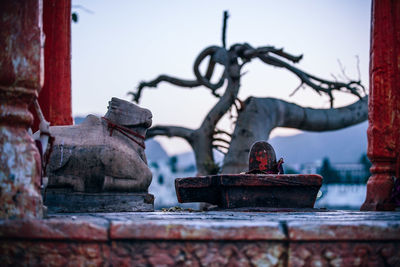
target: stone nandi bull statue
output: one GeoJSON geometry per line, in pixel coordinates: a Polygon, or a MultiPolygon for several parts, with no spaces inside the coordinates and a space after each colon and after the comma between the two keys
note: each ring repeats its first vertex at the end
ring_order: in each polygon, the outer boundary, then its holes
{"type": "MultiPolygon", "coordinates": [[[[126,196],[128,192],[138,192],[146,194],[152,178],[152,174],[148,167],[144,151],[145,145],[144,141],[146,132],[152,123],[152,116],[151,112],[132,103],[114,97],[109,103],[107,114],[102,118],[89,114],[81,124],[72,126],[58,126],[50,127],[50,133],[55,139],[46,170],[48,181],[46,198],[49,205],[58,204],[68,196],[69,200],[72,195],[79,196],[79,205],[85,205],[86,200],[82,200],[82,196],[95,195],[96,199],[88,200],[93,203],[102,201],[98,197],[108,195],[114,200],[118,194],[126,196]],[[60,198],[60,191],[64,197],[60,198]]],[[[103,199],[106,205],[111,201],[103,199]]],[[[67,208],[61,211],[72,211],[67,208]]]]}

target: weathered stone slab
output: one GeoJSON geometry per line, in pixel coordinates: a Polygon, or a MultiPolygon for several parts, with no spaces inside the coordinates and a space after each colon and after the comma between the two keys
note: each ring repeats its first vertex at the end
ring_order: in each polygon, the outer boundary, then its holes
{"type": "Polygon", "coordinates": [[[78,220],[76,217],[66,216],[60,218],[55,218],[44,220],[5,220],[0,221],[0,239],[48,240],[68,240],[91,241],[108,241],[108,230],[109,224],[107,220],[100,218],[96,218],[88,216],[80,217],[78,220]]]}
{"type": "Polygon", "coordinates": [[[400,240],[400,221],[306,221],[292,221],[287,224],[288,232],[290,240],[314,241],[329,240],[341,241],[344,240],[348,241],[355,240],[400,240]]]}
{"type": "Polygon", "coordinates": [[[399,266],[400,260],[399,212],[366,212],[344,211],[310,212],[235,212],[231,211],[209,212],[137,212],[82,214],[62,214],[50,215],[48,219],[38,220],[12,220],[0,221],[0,261],[3,266],[132,266],[399,266]]]}
{"type": "Polygon", "coordinates": [[[241,240],[245,241],[250,240],[285,240],[286,238],[284,231],[280,226],[279,222],[265,222],[221,221],[193,220],[182,222],[176,222],[168,220],[162,221],[141,221],[130,221],[112,221],[110,228],[110,239],[138,239],[185,240],[241,240]]]}
{"type": "Polygon", "coordinates": [[[63,189],[48,188],[46,193],[45,204],[48,208],[48,213],[68,213],[91,212],[125,212],[148,211],[154,211],[154,196],[147,193],[128,193],[114,192],[92,193],[73,192],[63,189]]]}

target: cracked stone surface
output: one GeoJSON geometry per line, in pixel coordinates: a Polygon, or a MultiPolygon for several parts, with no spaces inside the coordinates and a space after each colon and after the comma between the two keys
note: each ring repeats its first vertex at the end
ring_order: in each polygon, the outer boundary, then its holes
{"type": "Polygon", "coordinates": [[[56,266],[62,265],[71,266],[81,265],[108,266],[273,266],[400,266],[400,212],[390,212],[325,211],[321,212],[239,212],[227,211],[185,212],[137,212],[115,213],[90,213],[51,215],[42,220],[0,220],[0,260],[6,266],[16,265],[33,266],[41,265],[56,266]]]}

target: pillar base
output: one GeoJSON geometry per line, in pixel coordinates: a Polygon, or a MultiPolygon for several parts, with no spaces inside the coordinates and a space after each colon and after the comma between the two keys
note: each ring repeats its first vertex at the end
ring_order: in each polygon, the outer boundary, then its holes
{"type": "Polygon", "coordinates": [[[381,162],[382,165],[378,164],[374,164],[371,170],[373,172],[386,170],[386,173],[381,173],[373,174],[369,179],[367,185],[367,194],[366,199],[360,210],[365,211],[394,211],[396,207],[395,203],[391,202],[391,198],[394,182],[392,176],[393,169],[391,167],[395,165],[391,164],[383,165],[381,162]]]}
{"type": "Polygon", "coordinates": [[[18,127],[0,125],[0,203],[2,203],[0,209],[0,219],[35,218],[42,218],[43,213],[42,208],[42,198],[39,191],[40,183],[40,173],[41,169],[40,160],[40,155],[32,139],[28,134],[26,130],[18,127]]]}

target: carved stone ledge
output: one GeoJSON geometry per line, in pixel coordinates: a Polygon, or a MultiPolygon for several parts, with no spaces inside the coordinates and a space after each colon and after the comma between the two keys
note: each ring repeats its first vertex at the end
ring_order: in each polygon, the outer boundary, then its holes
{"type": "Polygon", "coordinates": [[[287,254],[285,245],[278,242],[237,242],[233,243],[219,242],[187,242],[165,241],[161,242],[143,241],[118,241],[110,243],[72,243],[68,244],[57,242],[43,242],[39,243],[31,241],[0,243],[0,260],[6,265],[16,264],[16,255],[20,255],[18,259],[18,264],[22,265],[43,266],[64,266],[68,265],[75,266],[194,266],[285,266],[287,254]]]}
{"type": "Polygon", "coordinates": [[[289,266],[399,266],[400,262],[400,243],[372,242],[325,242],[318,242],[306,243],[300,242],[298,243],[291,243],[289,246],[289,266]]]}
{"type": "Polygon", "coordinates": [[[381,157],[370,155],[372,163],[372,167],[370,168],[371,176],[368,181],[367,186],[367,194],[366,199],[361,208],[361,210],[386,211],[390,211],[395,210],[395,204],[391,200],[391,196],[394,185],[394,177],[396,173],[396,158],[392,157],[381,157]]]}

